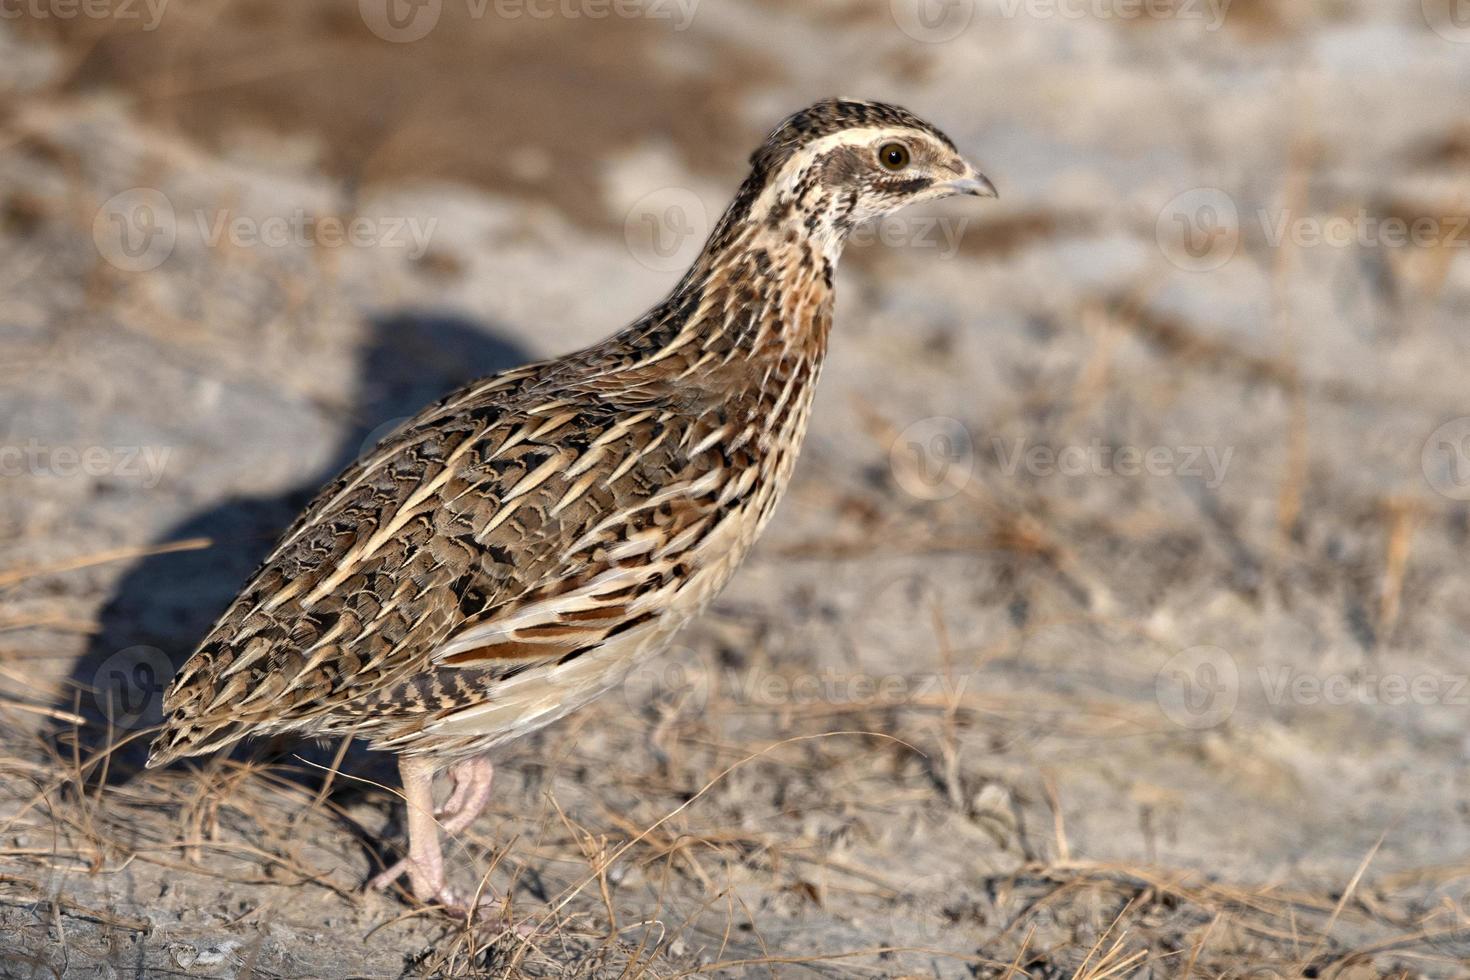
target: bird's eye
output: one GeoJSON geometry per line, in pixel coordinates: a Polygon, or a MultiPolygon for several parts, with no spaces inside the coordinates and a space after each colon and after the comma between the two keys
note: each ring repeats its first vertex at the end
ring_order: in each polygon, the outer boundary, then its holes
{"type": "Polygon", "coordinates": [[[910,163],[910,154],[908,148],[899,142],[892,142],[884,145],[880,148],[878,155],[880,162],[885,169],[892,171],[900,171],[910,163]]]}

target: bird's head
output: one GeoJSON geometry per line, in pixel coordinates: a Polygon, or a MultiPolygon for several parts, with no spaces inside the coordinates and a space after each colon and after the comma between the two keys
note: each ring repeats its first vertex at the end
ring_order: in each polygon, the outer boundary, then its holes
{"type": "Polygon", "coordinates": [[[945,133],[900,107],[876,102],[832,99],[821,101],[785,119],[752,156],[749,220],[775,225],[793,219],[803,222],[815,233],[838,244],[857,223],[884,216],[909,204],[958,195],[997,197],[993,184],[962,156],[945,133]]]}

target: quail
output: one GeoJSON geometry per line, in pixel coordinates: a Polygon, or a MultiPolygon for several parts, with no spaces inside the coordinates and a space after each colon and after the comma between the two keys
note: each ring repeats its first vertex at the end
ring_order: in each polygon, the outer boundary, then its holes
{"type": "Polygon", "coordinates": [[[229,746],[248,735],[352,736],[398,756],[407,811],[408,856],[370,882],[382,889],[406,874],[416,899],[460,907],[447,879],[439,838],[469,826],[490,800],[493,749],[562,718],[622,681],[633,667],[658,653],[726,584],[767,523],[793,472],[826,351],[833,312],[835,264],[853,227],[907,205],[954,195],[997,196],[993,186],[938,129],[900,107],[876,102],[829,98],[787,117],[752,155],[750,171],[690,268],[666,298],[623,330],[583,350],[476,381],[432,404],[364,455],[318,494],[179,671],[165,697],[165,721],[151,748],[150,768],[229,746]],[[447,767],[454,790],[436,812],[432,779],[447,767]]]}

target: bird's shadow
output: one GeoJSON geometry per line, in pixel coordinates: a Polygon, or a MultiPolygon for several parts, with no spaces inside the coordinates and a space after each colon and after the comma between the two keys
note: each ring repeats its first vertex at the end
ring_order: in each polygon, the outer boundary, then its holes
{"type": "MultiPolygon", "coordinates": [[[[162,699],[170,679],[270,550],[277,538],[321,486],[396,426],[445,393],[476,378],[517,366],[531,359],[523,348],[498,336],[491,328],[456,316],[430,312],[399,311],[371,318],[349,420],[328,464],[283,493],[257,497],[232,497],[176,524],[158,539],[158,546],[207,538],[208,547],[152,554],[130,568],[99,615],[97,633],[70,673],[70,702],[60,707],[83,718],[54,728],[49,735],[61,757],[94,761],[85,776],[115,784],[127,783],[144,765],[151,733],[162,720],[162,699]]],[[[339,768],[368,781],[395,784],[391,757],[351,749],[339,768]]],[[[334,763],[335,747],[304,744],[291,750],[327,769],[334,763]]],[[[358,780],[335,780],[333,798],[340,802],[350,801],[358,780]]],[[[236,751],[259,752],[261,747],[244,746],[236,751]]],[[[323,777],[305,775],[308,784],[323,777]]]]}

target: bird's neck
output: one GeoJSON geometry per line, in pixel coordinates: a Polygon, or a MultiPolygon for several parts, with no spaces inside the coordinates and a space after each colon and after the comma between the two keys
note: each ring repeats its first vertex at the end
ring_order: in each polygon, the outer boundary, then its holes
{"type": "Polygon", "coordinates": [[[647,346],[657,347],[660,358],[677,358],[694,371],[802,360],[818,368],[824,356],[831,322],[835,268],[846,234],[825,212],[801,209],[793,200],[765,191],[748,181],[712,232],[701,253],[673,292],[632,328],[647,346]]]}

